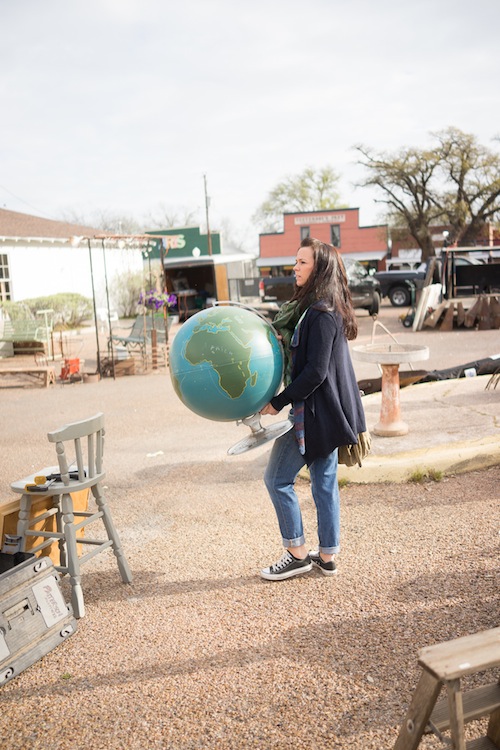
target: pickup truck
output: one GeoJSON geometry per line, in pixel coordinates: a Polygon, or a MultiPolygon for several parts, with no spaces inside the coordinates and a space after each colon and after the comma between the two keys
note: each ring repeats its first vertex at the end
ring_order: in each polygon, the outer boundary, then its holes
{"type": "MultiPolygon", "coordinates": [[[[354,308],[359,309],[366,309],[370,315],[378,315],[381,299],[380,284],[359,262],[348,258],[343,258],[354,308]]],[[[292,275],[275,277],[271,276],[262,277],[259,284],[260,299],[262,307],[270,312],[278,310],[282,303],[289,300],[293,293],[296,276],[292,275]]]]}
{"type": "MultiPolygon", "coordinates": [[[[480,259],[457,255],[448,264],[446,268],[446,282],[443,290],[446,298],[450,292],[453,296],[459,295],[463,296],[478,293],[482,290],[494,291],[492,284],[488,284],[485,266],[480,259]],[[466,279],[470,276],[477,279],[477,286],[466,279]],[[456,278],[452,279],[454,273],[456,278]]],[[[424,287],[430,260],[426,263],[422,263],[416,270],[405,270],[377,272],[373,275],[380,283],[382,297],[388,297],[392,305],[397,307],[408,306],[416,301],[412,297],[412,290],[416,292],[424,287]]],[[[431,283],[441,282],[441,261],[437,258],[433,271],[431,283]]],[[[489,274],[489,278],[493,279],[493,274],[489,274]]]]}
{"type": "Polygon", "coordinates": [[[416,270],[394,270],[375,272],[374,277],[380,282],[381,294],[382,297],[388,297],[392,305],[397,307],[410,306],[412,299],[412,284],[416,290],[423,288],[426,276],[426,266],[424,265],[416,270]]]}

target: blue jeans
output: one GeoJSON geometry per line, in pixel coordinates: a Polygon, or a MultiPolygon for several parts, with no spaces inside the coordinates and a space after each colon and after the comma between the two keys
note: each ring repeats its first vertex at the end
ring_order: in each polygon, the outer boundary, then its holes
{"type": "MultiPolygon", "coordinates": [[[[297,475],[306,462],[298,447],[293,428],[274,441],[268,465],[264,475],[264,481],[274,506],[277,516],[284,547],[298,547],[305,543],[301,512],[294,486],[297,475]]],[[[325,458],[318,458],[309,467],[312,495],[316,506],[319,546],[319,550],[326,554],[337,554],[340,549],[340,502],[337,478],[338,450],[336,449],[325,458]]]]}

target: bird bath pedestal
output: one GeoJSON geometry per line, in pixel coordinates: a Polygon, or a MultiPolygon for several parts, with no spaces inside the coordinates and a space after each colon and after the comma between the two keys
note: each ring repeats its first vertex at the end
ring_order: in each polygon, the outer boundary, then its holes
{"type": "Polygon", "coordinates": [[[387,437],[407,435],[409,426],[401,419],[400,399],[399,364],[408,364],[429,358],[429,349],[425,346],[393,343],[387,344],[373,344],[354,346],[352,350],[353,358],[361,361],[374,363],[381,366],[382,372],[382,381],[381,388],[382,398],[380,416],[379,421],[372,430],[374,434],[387,437]]]}

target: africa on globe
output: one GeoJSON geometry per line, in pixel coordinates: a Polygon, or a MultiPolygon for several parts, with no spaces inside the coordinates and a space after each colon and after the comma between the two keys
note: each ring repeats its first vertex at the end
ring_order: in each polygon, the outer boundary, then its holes
{"type": "Polygon", "coordinates": [[[282,381],[284,360],[282,346],[272,326],[256,313],[244,308],[228,305],[221,305],[205,309],[192,316],[180,327],[173,340],[170,350],[170,373],[175,392],[183,403],[192,411],[205,418],[218,421],[230,421],[242,419],[258,412],[276,393],[282,381]]]}

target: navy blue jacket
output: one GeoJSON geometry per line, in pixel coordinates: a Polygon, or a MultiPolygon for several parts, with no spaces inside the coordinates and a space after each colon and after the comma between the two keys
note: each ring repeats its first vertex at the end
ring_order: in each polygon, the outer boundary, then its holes
{"type": "Polygon", "coordinates": [[[299,340],[295,352],[291,384],[271,400],[272,406],[279,411],[288,404],[300,401],[305,401],[304,419],[305,445],[305,457],[308,465],[319,457],[325,457],[337,447],[357,443],[357,434],[366,430],[365,416],[340,315],[336,313],[310,307],[300,324],[299,340]]]}

